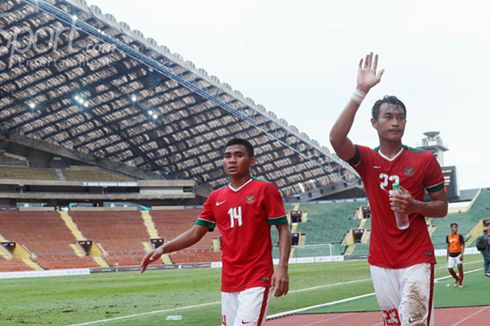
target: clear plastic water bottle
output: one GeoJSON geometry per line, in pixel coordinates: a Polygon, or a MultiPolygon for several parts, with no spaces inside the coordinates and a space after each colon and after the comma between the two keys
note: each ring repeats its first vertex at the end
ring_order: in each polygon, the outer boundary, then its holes
{"type": "MultiPolygon", "coordinates": [[[[408,214],[400,213],[396,211],[394,211],[396,222],[397,227],[401,230],[405,230],[409,227],[410,223],[409,219],[408,214]]],[[[389,192],[390,197],[402,193],[400,189],[400,187],[399,183],[394,183],[391,190],[389,192]]]]}
{"type": "Polygon", "coordinates": [[[182,316],[180,315],[167,315],[165,319],[167,320],[178,321],[182,320],[182,316]]]}

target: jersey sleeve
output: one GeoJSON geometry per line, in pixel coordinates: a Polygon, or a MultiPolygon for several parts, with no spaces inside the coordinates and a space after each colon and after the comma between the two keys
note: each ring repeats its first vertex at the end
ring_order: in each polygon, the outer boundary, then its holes
{"type": "Polygon", "coordinates": [[[350,165],[354,167],[360,163],[360,153],[359,149],[357,145],[355,145],[355,151],[354,156],[347,161],[350,165]]]}
{"type": "Polygon", "coordinates": [[[208,228],[210,232],[213,231],[216,225],[215,219],[213,211],[213,208],[215,204],[213,193],[207,198],[207,199],[203,206],[203,208],[195,223],[197,225],[203,226],[208,228]]]}
{"type": "Polygon", "coordinates": [[[264,202],[269,224],[274,225],[288,223],[286,213],[281,195],[278,189],[273,183],[269,183],[266,188],[264,202]]]}
{"type": "Polygon", "coordinates": [[[355,156],[348,160],[348,162],[361,176],[364,175],[367,166],[371,156],[370,153],[372,150],[370,148],[356,144],[355,147],[355,156]]]}
{"type": "Polygon", "coordinates": [[[430,153],[430,156],[424,180],[424,186],[429,193],[435,192],[444,189],[444,178],[442,174],[442,170],[434,155],[430,153]]]}

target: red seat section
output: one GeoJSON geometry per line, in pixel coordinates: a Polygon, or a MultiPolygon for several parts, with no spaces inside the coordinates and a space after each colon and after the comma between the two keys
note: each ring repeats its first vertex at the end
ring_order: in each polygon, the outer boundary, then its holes
{"type": "MultiPolygon", "coordinates": [[[[45,269],[92,268],[100,267],[90,256],[78,257],[70,245],[76,244],[77,241],[57,212],[38,211],[34,212],[10,211],[2,211],[0,215],[0,232],[7,240],[15,242],[33,254],[33,261],[45,269]]],[[[110,266],[132,266],[139,265],[145,253],[145,248],[143,242],[149,242],[150,238],[139,211],[116,211],[111,209],[98,211],[69,211],[70,215],[77,226],[87,240],[91,240],[108,255],[103,257],[110,266]]],[[[154,210],[150,212],[154,223],[159,235],[167,242],[190,228],[194,223],[200,211],[199,209],[183,209],[179,210],[154,210]]],[[[217,229],[213,232],[208,232],[201,241],[190,248],[170,255],[173,262],[177,264],[214,262],[221,260],[221,252],[214,252],[213,239],[220,237],[217,229]]],[[[0,262],[0,271],[21,270],[32,270],[19,259],[8,260],[4,258],[0,262]]]]}
{"type": "Polygon", "coordinates": [[[139,265],[145,252],[142,242],[149,241],[149,235],[144,225],[143,220],[139,211],[112,211],[71,211],[70,215],[86,238],[92,240],[93,242],[101,245],[108,255],[105,259],[108,264],[112,266],[128,266],[139,265]]]}
{"type": "MultiPolygon", "coordinates": [[[[160,236],[164,238],[166,242],[173,239],[183,232],[189,229],[195,223],[196,219],[201,211],[200,209],[184,209],[182,210],[155,210],[151,211],[154,223],[158,231],[160,236]]],[[[197,263],[217,261],[221,261],[221,253],[215,253],[213,250],[213,239],[217,239],[220,235],[219,231],[216,227],[213,232],[208,232],[198,243],[187,249],[180,252],[171,254],[172,261],[177,264],[190,263],[197,263]]]]}
{"type": "MultiPolygon", "coordinates": [[[[64,223],[57,212],[33,211],[34,212],[11,211],[4,211],[0,213],[0,232],[5,238],[22,246],[38,258],[33,260],[38,263],[43,269],[99,267],[91,257],[77,257],[70,245],[78,243],[71,232],[64,223]]],[[[5,270],[0,264],[0,270],[5,270]]],[[[31,270],[27,265],[25,270],[31,270]]]]}
{"type": "Polygon", "coordinates": [[[179,252],[174,253],[171,255],[172,261],[176,264],[187,264],[200,263],[217,262],[221,262],[221,252],[213,252],[213,250],[187,250],[189,251],[184,250],[179,252]]]}
{"type": "Polygon", "coordinates": [[[2,257],[0,257],[0,272],[8,272],[23,271],[27,271],[32,270],[30,267],[25,264],[22,260],[18,259],[6,259],[2,257]]]}
{"type": "MultiPolygon", "coordinates": [[[[190,209],[188,210],[155,210],[151,211],[151,216],[160,236],[164,238],[166,243],[167,242],[173,239],[190,228],[195,222],[200,210],[196,209],[190,209]]],[[[209,232],[196,244],[189,248],[191,249],[212,249],[212,238],[220,236],[216,228],[214,232],[209,232]]]]}

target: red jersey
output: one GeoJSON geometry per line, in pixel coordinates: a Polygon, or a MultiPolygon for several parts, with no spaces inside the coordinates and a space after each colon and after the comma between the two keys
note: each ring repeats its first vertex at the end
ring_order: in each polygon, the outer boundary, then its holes
{"type": "Polygon", "coordinates": [[[212,231],[217,224],[222,237],[222,284],[221,291],[226,292],[237,292],[257,286],[270,287],[273,272],[272,251],[270,225],[287,223],[286,214],[281,196],[274,184],[253,178],[237,189],[227,186],[212,192],[205,203],[202,211],[195,224],[207,227],[212,231]]]}
{"type": "Polygon", "coordinates": [[[371,212],[371,230],[368,262],[372,265],[393,269],[404,268],[421,263],[430,263],[435,264],[434,250],[426,224],[425,217],[418,213],[409,214],[410,226],[405,230],[399,230],[396,225],[394,213],[390,206],[389,197],[389,192],[392,188],[393,183],[398,183],[404,188],[408,190],[415,199],[424,201],[424,191],[433,192],[444,189],[444,180],[441,168],[434,156],[431,152],[403,146],[400,151],[392,158],[385,157],[377,148],[373,150],[367,147],[356,145],[359,153],[350,162],[361,176],[369,201],[371,212]]]}

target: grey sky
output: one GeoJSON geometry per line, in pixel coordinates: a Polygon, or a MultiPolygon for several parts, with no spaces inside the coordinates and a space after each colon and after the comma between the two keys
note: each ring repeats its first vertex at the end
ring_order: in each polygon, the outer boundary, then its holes
{"type": "Polygon", "coordinates": [[[375,100],[386,94],[397,95],[407,106],[409,120],[403,142],[410,146],[419,146],[423,131],[438,130],[450,150],[445,155],[445,165],[457,165],[459,189],[490,186],[489,158],[490,124],[490,64],[490,3],[486,1],[456,1],[452,0],[414,1],[328,1],[252,0],[248,1],[208,0],[157,1],[153,0],[87,0],[88,4],[95,5],[136,29],[189,60],[278,115],[330,148],[328,137],[329,130],[354,89],[357,63],[361,56],[371,50],[380,53],[380,66],[386,70],[382,81],[368,96],[358,114],[350,136],[354,142],[374,147],[378,144],[377,134],[370,124],[370,109],[375,100]]]}

